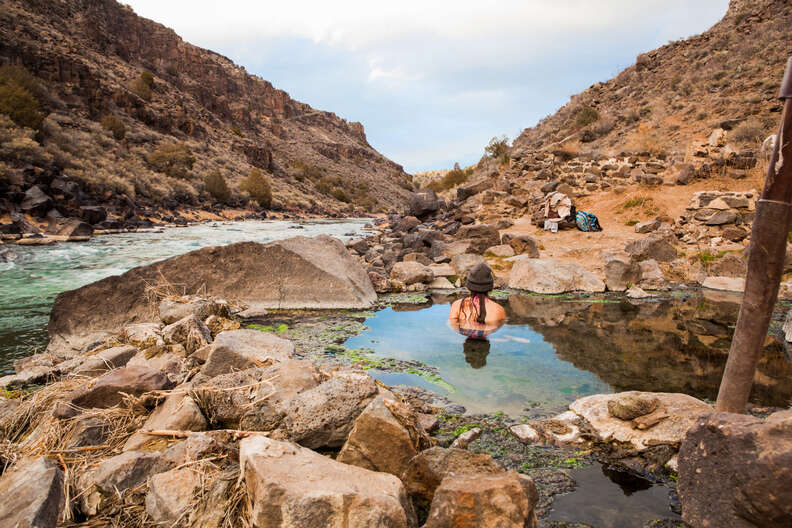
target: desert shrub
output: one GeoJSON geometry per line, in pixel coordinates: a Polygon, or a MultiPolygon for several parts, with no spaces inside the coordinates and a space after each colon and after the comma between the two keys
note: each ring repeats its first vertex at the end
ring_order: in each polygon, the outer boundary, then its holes
{"type": "Polygon", "coordinates": [[[143,71],[136,79],[132,81],[130,88],[137,96],[146,101],[151,101],[152,97],[152,89],[154,82],[153,75],[147,71],[143,71]]]}
{"type": "Polygon", "coordinates": [[[324,175],[324,171],[319,167],[315,165],[310,165],[298,159],[291,164],[299,171],[295,174],[295,178],[299,181],[303,181],[307,179],[311,181],[319,181],[324,175]]]}
{"type": "Polygon", "coordinates": [[[427,187],[428,188],[438,192],[444,191],[465,183],[472,174],[474,170],[472,166],[465,169],[461,169],[458,163],[456,163],[453,170],[450,171],[439,180],[431,182],[427,187]]]}
{"type": "Polygon", "coordinates": [[[40,87],[34,77],[21,66],[2,66],[0,70],[0,113],[9,116],[14,123],[19,126],[31,128],[36,130],[40,129],[43,120],[37,95],[40,94],[40,87]]]}
{"type": "Polygon", "coordinates": [[[502,159],[507,154],[509,147],[509,140],[508,136],[504,135],[499,138],[497,137],[493,137],[485,148],[485,152],[490,158],[497,159],[502,159]]]}
{"type": "Polygon", "coordinates": [[[113,137],[118,141],[123,140],[126,134],[126,127],[123,121],[113,114],[107,114],[102,118],[101,123],[103,127],[106,130],[112,133],[113,137]]]}
{"type": "Polygon", "coordinates": [[[197,203],[198,194],[193,186],[189,182],[179,179],[169,179],[168,183],[171,188],[171,197],[180,202],[192,204],[197,203]]]}
{"type": "Polygon", "coordinates": [[[572,144],[567,144],[561,145],[561,146],[552,150],[551,152],[554,156],[554,157],[560,161],[568,161],[578,156],[580,151],[572,144]]]}
{"type": "Polygon", "coordinates": [[[146,160],[152,170],[163,173],[171,177],[185,179],[190,178],[190,172],[196,160],[188,146],[183,143],[167,143],[162,145],[147,155],[146,160]]]}
{"type": "Polygon", "coordinates": [[[272,202],[272,193],[269,180],[265,174],[257,168],[253,168],[248,177],[244,180],[240,186],[240,190],[248,193],[251,199],[257,202],[261,207],[268,208],[272,202]]]}
{"type": "Polygon", "coordinates": [[[731,136],[735,141],[743,143],[754,143],[762,140],[764,136],[764,128],[759,120],[754,118],[751,118],[737,125],[731,133],[731,136]]]}
{"type": "Polygon", "coordinates": [[[628,113],[624,118],[627,124],[631,124],[640,120],[640,113],[636,110],[634,109],[629,112],[628,113]]]}
{"type": "Polygon", "coordinates": [[[222,174],[218,169],[207,174],[204,179],[204,182],[206,190],[215,200],[221,203],[226,203],[230,199],[231,193],[226,181],[222,174]]]}
{"type": "Polygon", "coordinates": [[[342,189],[338,187],[335,187],[330,191],[330,195],[337,200],[347,203],[351,202],[351,199],[346,192],[342,189]]]}
{"type": "Polygon", "coordinates": [[[167,74],[174,77],[178,75],[178,69],[173,65],[168,65],[165,70],[167,74]]]}
{"type": "Polygon", "coordinates": [[[236,125],[232,125],[231,128],[231,132],[235,135],[241,137],[243,137],[243,133],[241,129],[237,126],[236,125]]]}
{"type": "Polygon", "coordinates": [[[589,125],[593,123],[599,119],[599,115],[596,109],[588,106],[583,106],[577,111],[575,119],[575,124],[579,127],[584,127],[589,125]]]}

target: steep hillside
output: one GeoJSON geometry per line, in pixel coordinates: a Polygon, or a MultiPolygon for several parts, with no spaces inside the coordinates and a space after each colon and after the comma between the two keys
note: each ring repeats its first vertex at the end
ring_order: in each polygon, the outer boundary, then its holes
{"type": "Polygon", "coordinates": [[[410,182],[402,167],[385,158],[368,144],[363,126],[300,102],[220,55],[185,42],[170,29],[139,16],[114,0],[48,0],[26,1],[0,0],[0,202],[10,211],[33,183],[52,196],[78,194],[80,199],[55,202],[63,215],[83,203],[101,203],[121,215],[129,208],[156,211],[186,207],[207,208],[222,201],[231,206],[243,206],[248,196],[238,188],[255,167],[270,178],[274,209],[328,213],[358,210],[392,210],[404,202],[410,182]],[[217,179],[226,179],[231,195],[221,189],[213,197],[206,191],[217,188],[217,179]]]}
{"type": "Polygon", "coordinates": [[[554,148],[566,145],[571,153],[590,153],[611,156],[624,152],[643,152],[683,157],[693,139],[706,139],[715,127],[730,131],[732,140],[755,145],[776,128],[781,104],[776,97],[786,60],[792,53],[792,4],[786,0],[731,0],[728,11],[722,20],[700,35],[670,43],[660,48],[638,56],[636,62],[609,81],[597,83],[571,99],[569,103],[531,128],[526,129],[514,142],[514,147],[523,149],[554,148]]]}

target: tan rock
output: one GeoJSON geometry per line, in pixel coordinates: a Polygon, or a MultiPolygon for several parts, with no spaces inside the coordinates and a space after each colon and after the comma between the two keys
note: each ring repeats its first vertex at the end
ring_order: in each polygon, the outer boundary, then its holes
{"type": "Polygon", "coordinates": [[[202,374],[211,377],[230,372],[234,370],[240,370],[256,366],[263,366],[274,361],[281,361],[292,358],[294,351],[294,345],[289,341],[278,337],[271,333],[248,329],[241,329],[218,334],[213,342],[205,364],[202,368],[202,374]]]}
{"type": "Polygon", "coordinates": [[[632,391],[614,394],[598,394],[578,399],[570,405],[570,410],[585,420],[591,427],[598,440],[605,442],[618,442],[631,445],[638,452],[654,445],[665,445],[678,446],[687,431],[701,415],[712,412],[711,406],[691,396],[678,393],[644,393],[637,391],[632,391]],[[648,430],[636,430],[632,423],[612,417],[608,409],[608,403],[613,400],[622,399],[626,397],[656,398],[669,417],[648,430]]]}
{"type": "Polygon", "coordinates": [[[494,475],[481,474],[463,475],[450,475],[445,477],[435,493],[425,528],[468,527],[533,528],[538,524],[534,510],[538,500],[538,493],[531,479],[511,471],[494,475]]]}
{"type": "Polygon", "coordinates": [[[341,463],[294,444],[261,437],[244,438],[240,443],[240,467],[252,504],[251,522],[255,528],[300,527],[313,526],[327,528],[368,528],[378,526],[397,528],[415,527],[417,523],[403,485],[395,476],[341,463]]]}
{"type": "Polygon", "coordinates": [[[174,469],[155,475],[149,479],[145,503],[146,512],[154,522],[163,523],[173,523],[180,519],[190,507],[192,502],[197,499],[196,492],[201,486],[201,475],[193,468],[187,467],[180,469],[174,469]]]}
{"type": "Polygon", "coordinates": [[[433,447],[417,454],[409,463],[401,477],[410,495],[427,502],[431,501],[437,488],[445,477],[451,474],[492,474],[501,473],[505,471],[491,456],[483,453],[472,453],[463,449],[451,448],[433,447]]]}
{"type": "Polygon", "coordinates": [[[410,461],[422,448],[430,446],[430,441],[418,422],[417,418],[406,404],[379,396],[373,399],[356,420],[347,440],[337,457],[338,461],[376,471],[384,472],[400,477],[410,461]]]}

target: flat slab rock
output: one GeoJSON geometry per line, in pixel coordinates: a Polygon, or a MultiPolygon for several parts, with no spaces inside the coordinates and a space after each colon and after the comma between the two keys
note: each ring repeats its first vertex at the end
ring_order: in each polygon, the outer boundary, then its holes
{"type": "Polygon", "coordinates": [[[311,238],[297,237],[268,243],[242,242],[219,247],[208,247],[131,270],[121,275],[109,277],[77,289],[59,294],[54,303],[48,327],[52,348],[79,350],[91,341],[111,335],[127,324],[150,321],[152,314],[144,291],[152,284],[178,284],[187,292],[203,291],[207,297],[234,299],[242,303],[261,308],[292,309],[306,308],[321,309],[367,309],[376,302],[377,297],[365,268],[351,255],[340,240],[324,235],[311,238]],[[97,307],[96,299],[102,299],[101,307],[97,307]]]}
{"type": "Polygon", "coordinates": [[[713,407],[691,396],[679,393],[652,393],[636,391],[631,391],[614,394],[597,394],[576,400],[569,406],[570,410],[587,422],[601,441],[631,444],[638,452],[655,445],[679,445],[686,432],[694,425],[700,416],[713,412],[713,407]],[[614,409],[613,403],[623,398],[638,399],[657,399],[658,403],[653,412],[662,411],[666,416],[646,430],[637,429],[633,420],[623,420],[612,416],[609,406],[614,409]]]}
{"type": "Polygon", "coordinates": [[[248,329],[222,332],[216,336],[209,349],[206,362],[202,368],[202,374],[211,377],[256,366],[261,366],[268,361],[284,361],[294,357],[294,345],[289,341],[278,337],[271,333],[248,329]]]}
{"type": "Polygon", "coordinates": [[[240,441],[240,466],[252,503],[252,525],[258,527],[289,527],[366,528],[380,526],[396,528],[418,526],[404,487],[397,477],[341,463],[295,444],[262,437],[251,437],[240,441]]]}

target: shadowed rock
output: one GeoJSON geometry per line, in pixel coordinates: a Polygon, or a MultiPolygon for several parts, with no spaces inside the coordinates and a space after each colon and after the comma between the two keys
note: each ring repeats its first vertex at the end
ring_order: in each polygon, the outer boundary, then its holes
{"type": "Polygon", "coordinates": [[[792,411],[781,411],[771,415],[765,420],[750,416],[727,413],[719,413],[703,417],[689,430],[682,443],[679,454],[679,489],[683,519],[693,527],[778,528],[792,526],[792,421],[792,411]]]}
{"type": "Polygon", "coordinates": [[[63,474],[56,462],[43,458],[22,459],[0,477],[0,526],[12,528],[50,528],[55,526],[64,504],[63,487],[63,474]]]}

